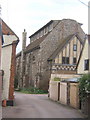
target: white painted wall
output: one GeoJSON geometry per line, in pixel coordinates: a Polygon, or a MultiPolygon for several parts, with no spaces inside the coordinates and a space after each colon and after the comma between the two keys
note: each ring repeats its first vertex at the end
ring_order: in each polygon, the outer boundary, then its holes
{"type": "Polygon", "coordinates": [[[5,46],[11,44],[12,44],[13,41],[17,41],[17,37],[14,35],[3,35],[4,42],[3,46],[5,46]]]}
{"type": "Polygon", "coordinates": [[[2,52],[1,63],[1,69],[4,70],[3,84],[3,90],[2,99],[8,99],[9,89],[10,73],[11,61],[12,45],[11,45],[9,46],[8,46],[4,48],[2,48],[2,52]]]}
{"type": "Polygon", "coordinates": [[[4,35],[3,38],[4,38],[4,42],[3,46],[5,47],[2,48],[1,57],[1,69],[4,70],[3,85],[3,89],[2,93],[3,92],[2,97],[3,101],[4,99],[8,100],[9,93],[9,89],[10,75],[11,62],[12,52],[12,45],[10,45],[13,41],[16,41],[18,39],[14,36],[16,35],[4,35]],[[5,45],[9,45],[8,47],[5,45]]]}

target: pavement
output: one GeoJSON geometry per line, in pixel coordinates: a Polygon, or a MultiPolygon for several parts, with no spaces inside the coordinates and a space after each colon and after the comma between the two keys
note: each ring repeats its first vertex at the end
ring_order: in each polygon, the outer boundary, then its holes
{"type": "Polygon", "coordinates": [[[25,94],[17,92],[15,94],[15,105],[12,107],[8,106],[10,107],[3,107],[2,112],[3,119],[4,118],[82,118],[84,117],[82,113],[78,110],[72,108],[68,106],[63,105],[59,103],[53,101],[48,98],[48,95],[45,94],[45,95],[28,94],[25,94]]]}

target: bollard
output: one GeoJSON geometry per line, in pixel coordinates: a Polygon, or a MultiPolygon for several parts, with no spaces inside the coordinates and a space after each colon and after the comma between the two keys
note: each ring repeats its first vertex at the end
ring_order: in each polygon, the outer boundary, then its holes
{"type": "Polygon", "coordinates": [[[6,107],[6,100],[3,100],[2,102],[2,106],[5,107],[6,107]]]}

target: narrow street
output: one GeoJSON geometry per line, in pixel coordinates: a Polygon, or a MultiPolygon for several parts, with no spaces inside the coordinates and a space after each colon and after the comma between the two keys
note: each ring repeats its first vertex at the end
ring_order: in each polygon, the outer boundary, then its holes
{"type": "Polygon", "coordinates": [[[67,106],[63,105],[60,104],[53,101],[49,99],[47,95],[33,95],[29,94],[17,93],[16,91],[15,96],[15,106],[13,107],[3,107],[3,118],[82,118],[83,116],[80,111],[77,110],[67,106]]]}

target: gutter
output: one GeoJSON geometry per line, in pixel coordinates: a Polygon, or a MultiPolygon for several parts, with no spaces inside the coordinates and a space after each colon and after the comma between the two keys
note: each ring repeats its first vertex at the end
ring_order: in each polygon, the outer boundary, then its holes
{"type": "Polygon", "coordinates": [[[19,41],[19,40],[15,41],[14,41],[10,44],[3,46],[2,47],[2,48],[7,47],[11,45],[16,44],[17,45],[19,41]]]}

